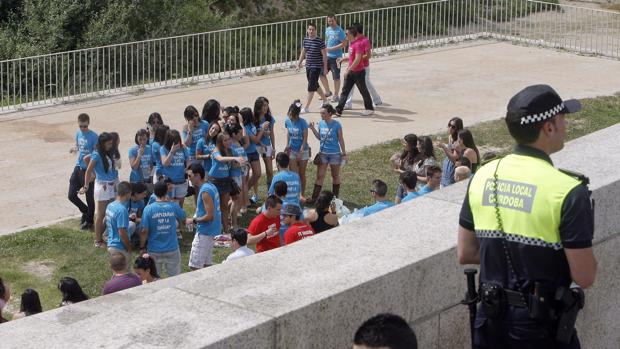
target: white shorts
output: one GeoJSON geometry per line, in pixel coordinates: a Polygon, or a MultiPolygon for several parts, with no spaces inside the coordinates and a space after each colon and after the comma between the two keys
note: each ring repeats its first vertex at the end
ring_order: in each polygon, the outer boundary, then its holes
{"type": "Polygon", "coordinates": [[[188,191],[188,183],[187,181],[181,184],[173,184],[172,186],[171,195],[173,198],[180,199],[185,198],[186,195],[188,191]]]}
{"type": "Polygon", "coordinates": [[[212,259],[214,242],[214,238],[211,236],[200,234],[195,234],[192,244],[192,246],[189,258],[189,266],[196,269],[203,268],[206,266],[213,264],[212,259]]]}
{"type": "Polygon", "coordinates": [[[118,180],[112,182],[108,182],[96,180],[94,184],[95,185],[94,190],[94,197],[95,201],[107,201],[114,200],[116,195],[116,185],[118,182],[118,180]]]}

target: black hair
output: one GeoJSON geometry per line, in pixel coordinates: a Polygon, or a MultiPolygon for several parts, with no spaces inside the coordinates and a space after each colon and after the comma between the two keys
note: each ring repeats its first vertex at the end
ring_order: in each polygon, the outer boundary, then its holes
{"type": "Polygon", "coordinates": [[[469,168],[471,171],[472,166],[471,161],[466,157],[465,156],[461,156],[459,160],[461,166],[465,166],[469,168]]]}
{"type": "Polygon", "coordinates": [[[156,197],[161,198],[165,197],[167,194],[168,188],[167,183],[162,180],[161,180],[154,184],[153,191],[156,197]]]}
{"type": "Polygon", "coordinates": [[[233,231],[231,235],[231,239],[237,241],[237,243],[241,246],[245,246],[247,243],[248,230],[241,228],[239,228],[234,230],[233,231]]]}
{"type": "Polygon", "coordinates": [[[404,171],[399,175],[399,179],[402,184],[408,189],[412,190],[416,188],[417,182],[417,175],[415,172],[411,171],[404,171]]]}
{"type": "Polygon", "coordinates": [[[350,35],[352,35],[354,37],[358,35],[358,31],[356,26],[354,25],[352,25],[346,28],[350,35]]]}
{"type": "Polygon", "coordinates": [[[3,299],[6,291],[6,288],[3,282],[2,278],[0,278],[0,300],[2,297],[3,299]]]}
{"type": "Polygon", "coordinates": [[[210,126],[207,128],[207,132],[204,133],[204,137],[206,142],[208,143],[210,142],[215,143],[216,139],[216,138],[222,131],[222,129],[219,123],[218,122],[214,122],[208,125],[210,126]],[[211,137],[210,133],[209,131],[215,126],[217,126],[219,130],[215,136],[211,137]]]}
{"type": "Polygon", "coordinates": [[[225,112],[230,116],[231,115],[235,115],[239,113],[239,107],[237,106],[230,106],[226,107],[222,110],[225,112]]]}
{"type": "MultiPolygon", "coordinates": [[[[256,98],[254,105],[253,113],[253,117],[252,121],[257,127],[261,125],[260,118],[260,113],[262,108],[265,103],[269,104],[269,100],[265,97],[260,97],[256,98]]],[[[265,115],[264,114],[265,121],[269,121],[272,125],[274,123],[274,119],[271,113],[271,111],[268,107],[268,109],[265,115]]]]}
{"type": "Polygon", "coordinates": [[[168,125],[160,125],[155,132],[154,138],[154,142],[157,142],[159,145],[163,145],[164,143],[167,132],[170,129],[168,125]]]}
{"type": "Polygon", "coordinates": [[[192,105],[188,105],[184,110],[184,116],[185,120],[189,121],[194,119],[195,118],[199,117],[199,114],[197,109],[192,105]]]}
{"type": "Polygon", "coordinates": [[[213,99],[209,99],[203,106],[201,118],[206,121],[210,124],[214,122],[218,121],[220,114],[221,108],[220,104],[217,100],[213,99]]]}
{"type": "Polygon", "coordinates": [[[24,312],[26,316],[37,314],[42,312],[42,308],[40,300],[39,295],[34,289],[28,288],[22,293],[21,297],[20,312],[24,312]]]}
{"type": "Polygon", "coordinates": [[[140,145],[139,144],[138,138],[142,136],[146,136],[148,141],[149,133],[146,129],[139,129],[136,133],[135,138],[134,140],[136,145],[140,145]]]}
{"type": "Polygon", "coordinates": [[[274,183],[274,194],[278,197],[284,197],[287,195],[288,191],[288,187],[286,182],[284,181],[278,181],[274,183]]]}
{"type": "Polygon", "coordinates": [[[125,270],[127,266],[127,261],[125,257],[122,253],[118,252],[117,252],[110,254],[110,266],[113,271],[120,272],[125,270]]]}
{"type": "Polygon", "coordinates": [[[381,180],[377,179],[376,179],[372,181],[372,186],[375,193],[376,194],[381,197],[385,197],[387,194],[388,188],[386,183],[381,180]]]}
{"type": "Polygon", "coordinates": [[[288,168],[290,162],[290,158],[289,155],[283,152],[279,152],[276,156],[276,164],[282,168],[288,168]]]}
{"type": "Polygon", "coordinates": [[[134,269],[138,269],[149,270],[149,274],[154,278],[155,278],[159,279],[160,277],[157,271],[156,265],[154,260],[153,257],[143,255],[137,257],[134,263],[134,269]]]}
{"type": "Polygon", "coordinates": [[[172,129],[168,129],[170,130],[167,130],[163,146],[168,150],[172,149],[173,144],[179,144],[182,148],[182,143],[180,133],[176,130],[172,129]]]}
{"type": "MultiPolygon", "coordinates": [[[[454,117],[450,119],[449,124],[453,122],[455,122],[454,123],[456,127],[456,132],[457,132],[463,129],[463,120],[459,117],[454,117]]],[[[457,134],[457,138],[452,138],[452,139],[453,142],[457,140],[458,136],[457,134]]],[[[452,137],[452,135],[450,136],[452,137]]]]}
{"type": "Polygon", "coordinates": [[[131,194],[133,195],[142,193],[146,191],[147,189],[147,185],[141,182],[134,182],[136,183],[131,183],[131,194]]]}
{"type": "Polygon", "coordinates": [[[227,135],[223,133],[221,133],[217,135],[216,140],[216,149],[220,152],[221,156],[228,157],[226,156],[231,156],[230,149],[225,147],[224,142],[224,138],[229,135],[227,135]]]}
{"type": "Polygon", "coordinates": [[[228,135],[232,136],[242,131],[243,128],[238,124],[225,124],[224,126],[224,130],[228,135]]]}
{"type": "Polygon", "coordinates": [[[357,330],[354,336],[353,343],[358,346],[365,346],[373,348],[384,347],[392,349],[417,349],[417,339],[415,333],[403,318],[394,314],[384,313],[372,317],[364,322],[357,330]]]}
{"type": "Polygon", "coordinates": [[[126,181],[122,181],[116,185],[116,195],[119,196],[124,196],[132,193],[132,187],[130,183],[126,181]]]}
{"type": "Polygon", "coordinates": [[[248,107],[243,107],[239,112],[240,115],[242,119],[243,125],[246,126],[251,124],[253,120],[253,114],[252,109],[251,109],[248,107]]]}
{"type": "Polygon", "coordinates": [[[120,160],[121,157],[119,149],[120,143],[120,137],[118,133],[116,132],[110,132],[111,137],[112,135],[113,142],[113,146],[111,151],[112,157],[115,160],[120,160]]]}
{"type": "Polygon", "coordinates": [[[110,141],[115,142],[111,134],[106,132],[102,132],[98,137],[98,141],[96,147],[97,152],[100,154],[103,167],[106,174],[109,170],[109,162],[105,160],[108,158],[112,161],[112,167],[114,167],[114,159],[113,155],[112,150],[108,151],[105,148],[105,143],[110,142],[110,141]]]}
{"type": "Polygon", "coordinates": [[[282,204],[282,200],[276,196],[274,195],[269,195],[265,201],[265,203],[264,203],[266,208],[275,208],[278,204],[282,204]]]}
{"type": "Polygon", "coordinates": [[[77,118],[78,122],[89,122],[90,124],[90,118],[88,114],[84,113],[80,113],[77,118]]]}
{"type": "MultiPolygon", "coordinates": [[[[514,116],[508,111],[505,121],[510,134],[515,140],[519,144],[530,144],[535,142],[539,138],[540,132],[545,122],[528,123],[528,124],[521,125],[520,122],[508,122],[512,119],[520,120],[519,116],[514,116]]],[[[550,121],[554,120],[556,118],[551,118],[550,121]]]]}
{"type": "Polygon", "coordinates": [[[321,191],[316,201],[315,208],[317,212],[324,212],[328,210],[334,197],[334,194],[330,191],[321,191]]]}
{"type": "Polygon", "coordinates": [[[475,151],[478,163],[480,162],[480,155],[477,147],[476,147],[472,133],[467,129],[463,129],[458,132],[458,137],[462,139],[463,141],[464,146],[465,146],[474,150],[475,151]]]}
{"type": "Polygon", "coordinates": [[[328,112],[328,114],[332,115],[336,113],[336,111],[332,105],[327,103],[324,104],[320,107],[328,112]]]}
{"type": "Polygon", "coordinates": [[[426,158],[435,158],[435,156],[433,144],[431,137],[425,136],[424,137],[418,138],[418,141],[421,145],[422,150],[421,155],[422,155],[426,158]]]}
{"type": "Polygon", "coordinates": [[[358,34],[363,34],[363,25],[361,23],[357,22],[355,23],[353,23],[352,26],[355,26],[356,30],[358,34]]]}
{"type": "Polygon", "coordinates": [[[193,163],[189,166],[189,170],[192,171],[193,174],[198,174],[204,181],[206,174],[204,167],[199,163],[193,163]]]}
{"type": "Polygon", "coordinates": [[[409,149],[404,149],[400,155],[401,163],[408,163],[411,167],[419,156],[419,152],[417,148],[418,137],[414,134],[408,134],[403,137],[405,141],[409,147],[409,149]]]}
{"type": "Polygon", "coordinates": [[[302,105],[300,100],[298,99],[297,99],[293,101],[293,102],[289,107],[288,112],[287,114],[293,119],[298,119],[300,116],[301,111],[301,107],[302,105]]]}
{"type": "Polygon", "coordinates": [[[309,22],[311,23],[308,23],[307,27],[314,27],[316,29],[317,27],[315,23],[313,22],[309,22]]]}
{"type": "Polygon", "coordinates": [[[163,126],[163,120],[161,114],[157,112],[153,112],[148,116],[147,123],[150,125],[152,125],[155,120],[158,120],[161,126],[162,124],[163,126]]]}
{"type": "Polygon", "coordinates": [[[426,175],[427,177],[431,177],[436,173],[441,173],[442,171],[443,170],[439,167],[434,165],[427,167],[426,171],[426,175]]]}
{"type": "Polygon", "coordinates": [[[64,277],[60,279],[58,287],[59,290],[62,294],[62,302],[67,302],[76,303],[90,299],[84,292],[76,279],[69,277],[64,277]]]}

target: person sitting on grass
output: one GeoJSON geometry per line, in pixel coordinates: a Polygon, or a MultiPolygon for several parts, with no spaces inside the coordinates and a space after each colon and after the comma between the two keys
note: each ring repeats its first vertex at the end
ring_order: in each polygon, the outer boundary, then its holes
{"type": "Polygon", "coordinates": [[[423,187],[417,192],[419,196],[427,194],[440,188],[440,186],[442,175],[442,169],[437,166],[429,166],[427,169],[427,184],[423,187]]]}
{"type": "Polygon", "coordinates": [[[469,179],[471,175],[471,171],[468,167],[464,166],[460,166],[455,169],[455,182],[458,182],[469,179]]]}
{"type": "Polygon", "coordinates": [[[284,223],[289,227],[284,234],[284,241],[285,245],[289,245],[295,242],[309,237],[314,235],[314,231],[310,225],[300,219],[302,214],[300,207],[292,204],[288,204],[290,205],[286,205],[282,211],[282,215],[284,218],[284,223]]]}
{"type": "Polygon", "coordinates": [[[419,195],[416,191],[417,180],[418,174],[412,171],[406,171],[400,174],[400,181],[406,191],[406,196],[400,202],[403,203],[411,200],[419,196],[419,195]]]}
{"type": "Polygon", "coordinates": [[[150,283],[156,281],[160,279],[154,259],[148,253],[144,253],[136,258],[134,265],[134,270],[141,279],[143,284],[150,283]]]}
{"type": "Polygon", "coordinates": [[[394,203],[386,199],[388,188],[386,183],[378,179],[372,180],[372,187],[370,191],[376,204],[363,208],[363,216],[365,217],[373,214],[395,205],[394,203]]]}
{"type": "Polygon", "coordinates": [[[315,209],[311,209],[307,211],[307,214],[304,218],[311,226],[316,234],[323,232],[339,225],[338,217],[336,211],[336,206],[334,202],[334,195],[329,191],[322,191],[319,195],[316,201],[315,209]]]}
{"type": "Polygon", "coordinates": [[[111,279],[105,283],[102,292],[102,296],[141,285],[142,282],[139,276],[133,273],[127,271],[128,267],[126,257],[121,253],[116,252],[111,254],[109,262],[110,267],[113,271],[113,275],[111,279]]]}
{"type": "Polygon", "coordinates": [[[254,218],[247,229],[251,236],[248,237],[248,244],[257,244],[256,249],[257,254],[258,253],[281,247],[280,238],[278,233],[281,225],[280,216],[282,205],[282,200],[275,196],[271,195],[265,201],[265,209],[258,215],[254,218]]]}
{"type": "Polygon", "coordinates": [[[60,306],[65,306],[77,303],[83,301],[90,299],[84,292],[79,284],[75,278],[69,277],[62,277],[59,283],[58,288],[62,295],[60,306]]]}
{"type": "Polygon", "coordinates": [[[232,232],[231,237],[231,247],[234,251],[226,258],[225,262],[229,262],[237,259],[255,254],[255,252],[246,246],[248,239],[248,231],[242,228],[238,228],[232,232]]]}
{"type": "Polygon", "coordinates": [[[32,315],[37,314],[42,312],[42,308],[40,300],[39,295],[34,289],[28,288],[22,293],[21,297],[20,312],[13,316],[12,320],[16,320],[32,315]]]}

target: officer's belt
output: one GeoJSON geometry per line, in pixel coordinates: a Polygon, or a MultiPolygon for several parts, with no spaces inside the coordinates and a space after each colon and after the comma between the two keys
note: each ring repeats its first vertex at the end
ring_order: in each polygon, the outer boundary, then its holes
{"type": "Polygon", "coordinates": [[[529,295],[527,295],[521,292],[505,289],[503,289],[504,295],[505,295],[506,303],[511,306],[522,308],[528,308],[528,305],[526,301],[526,296],[529,297],[529,295]]]}

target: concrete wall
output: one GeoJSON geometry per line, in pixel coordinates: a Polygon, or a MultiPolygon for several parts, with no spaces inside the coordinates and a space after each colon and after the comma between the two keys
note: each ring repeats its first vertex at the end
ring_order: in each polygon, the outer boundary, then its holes
{"type": "MultiPolygon", "coordinates": [[[[363,320],[379,312],[392,312],[405,316],[418,333],[420,348],[467,348],[469,341],[467,310],[459,304],[465,289],[463,269],[457,264],[455,250],[458,215],[466,185],[458,184],[435,193],[284,248],[147,285],[52,311],[0,326],[0,347],[4,348],[165,347],[192,348],[348,348],[356,329],[363,320]]],[[[620,130],[618,125],[570,143],[554,160],[556,165],[589,174],[597,203],[596,220],[596,252],[600,265],[598,280],[588,295],[586,308],[580,319],[579,330],[584,348],[616,348],[620,340],[619,326],[620,256],[616,251],[620,248],[618,202],[620,195],[620,175],[616,168],[620,162],[616,136],[620,130]]]]}

